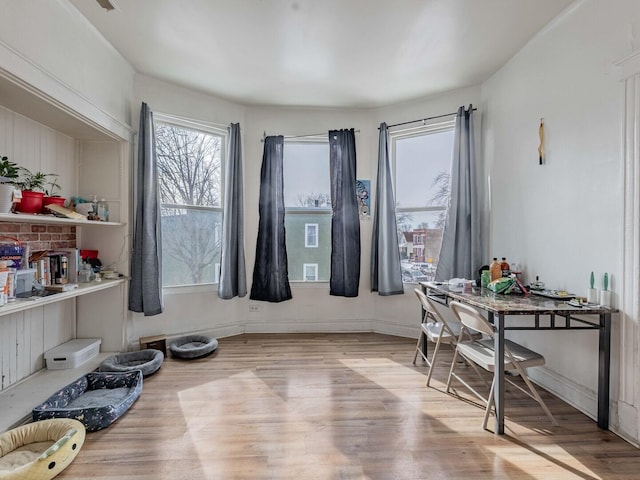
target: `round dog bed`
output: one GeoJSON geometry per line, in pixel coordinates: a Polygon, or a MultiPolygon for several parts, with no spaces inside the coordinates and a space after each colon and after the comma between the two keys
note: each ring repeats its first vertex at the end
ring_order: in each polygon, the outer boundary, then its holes
{"type": "Polygon", "coordinates": [[[172,356],[184,359],[193,359],[203,357],[210,354],[217,349],[218,345],[217,339],[211,337],[200,335],[188,335],[171,342],[170,349],[172,356]]]}
{"type": "Polygon", "coordinates": [[[45,420],[31,423],[17,427],[0,435],[0,478],[4,479],[41,480],[52,479],[61,472],[74,460],[84,443],[86,433],[84,425],[75,419],[58,419],[45,420]]]}
{"type": "Polygon", "coordinates": [[[107,358],[99,365],[99,372],[124,372],[136,370],[141,370],[144,378],[156,372],[162,365],[164,358],[162,351],[153,349],[144,349],[142,350],[117,354],[107,358]]]}

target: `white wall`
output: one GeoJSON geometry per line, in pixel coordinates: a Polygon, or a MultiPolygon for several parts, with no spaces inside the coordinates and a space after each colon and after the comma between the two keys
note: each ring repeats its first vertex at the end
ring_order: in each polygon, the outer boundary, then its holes
{"type": "MultiPolygon", "coordinates": [[[[165,289],[165,313],[151,318],[135,314],[128,340],[134,345],[138,337],[163,333],[170,336],[205,331],[221,337],[242,332],[372,331],[418,337],[419,303],[410,287],[405,295],[384,297],[370,293],[369,268],[372,220],[361,220],[361,271],[359,296],[355,298],[330,297],[328,284],[292,284],[293,299],[279,304],[251,301],[248,297],[220,301],[214,288],[165,289]],[[249,311],[250,306],[257,307],[258,311],[249,311]]],[[[356,129],[357,177],[371,179],[374,186],[377,164],[378,126],[381,121],[389,123],[408,121],[455,111],[459,106],[480,102],[480,87],[474,87],[427,99],[376,109],[292,108],[243,106],[147,77],[138,75],[135,81],[135,98],[133,107],[138,109],[141,101],[147,102],[153,111],[221,124],[240,121],[242,130],[245,188],[245,251],[248,285],[250,291],[258,224],[259,175],[262,159],[263,135],[303,135],[323,133],[330,129],[351,128],[356,129]]]]}
{"type": "Polygon", "coordinates": [[[0,65],[16,76],[64,103],[72,103],[79,113],[103,124],[111,121],[127,125],[130,121],[130,100],[132,92],[134,70],[123,58],[74,7],[64,0],[0,0],[0,65]],[[70,92],[87,101],[77,103],[70,92]],[[52,84],[51,78],[57,79],[57,84],[52,84]],[[110,117],[105,120],[99,116],[110,117]]]}
{"type": "MultiPolygon", "coordinates": [[[[623,158],[621,148],[622,87],[614,64],[637,48],[639,43],[640,2],[629,0],[610,2],[586,0],[577,3],[538,35],[483,86],[484,156],[488,163],[492,187],[491,234],[491,255],[509,258],[522,264],[528,280],[539,276],[548,286],[586,295],[590,271],[594,271],[599,285],[604,271],[610,274],[614,305],[618,305],[622,281],[623,158]],[[545,123],[547,157],[543,166],[538,165],[538,124],[542,117],[545,123]]],[[[598,351],[596,333],[567,332],[553,335],[546,333],[513,335],[547,356],[547,369],[531,373],[545,385],[595,416],[596,379],[598,351]]],[[[615,411],[619,387],[619,321],[616,317],[612,340],[612,370],[613,428],[637,440],[637,433],[620,425],[615,411]]]]}

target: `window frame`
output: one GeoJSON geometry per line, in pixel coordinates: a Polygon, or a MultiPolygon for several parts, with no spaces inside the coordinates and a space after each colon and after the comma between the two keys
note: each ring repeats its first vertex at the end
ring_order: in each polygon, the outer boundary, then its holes
{"type": "MultiPolygon", "coordinates": [[[[397,129],[393,129],[389,131],[390,154],[390,164],[392,180],[394,191],[397,191],[397,141],[414,137],[419,137],[434,134],[454,131],[456,122],[454,117],[453,119],[412,127],[397,129]]],[[[395,210],[396,214],[401,213],[411,214],[416,213],[443,212],[447,212],[448,205],[427,206],[419,207],[413,206],[403,207],[396,205],[395,210]]],[[[420,244],[424,252],[425,243],[423,238],[420,244]]],[[[414,284],[415,281],[408,282],[403,279],[403,283],[414,284]]]]}
{"type": "Polygon", "coordinates": [[[305,223],[305,248],[318,248],[319,244],[319,223],[305,223]],[[315,227],[315,232],[313,236],[315,240],[315,244],[311,244],[309,241],[310,237],[309,231],[310,227],[315,227]]]}
{"type": "MultiPolygon", "coordinates": [[[[306,263],[302,262],[302,280],[289,280],[291,284],[295,284],[299,285],[306,284],[314,285],[328,284],[331,279],[321,280],[317,280],[320,272],[320,263],[306,263]],[[306,280],[304,273],[306,265],[315,265],[316,269],[315,281],[306,280]]],[[[327,135],[309,135],[305,136],[296,136],[283,139],[285,144],[320,145],[326,146],[327,150],[327,160],[328,168],[330,168],[330,162],[329,157],[330,153],[329,146],[329,140],[327,135]]],[[[285,201],[285,217],[290,216],[316,214],[323,215],[331,214],[332,210],[331,206],[317,207],[310,207],[288,206],[285,201]]],[[[320,222],[309,223],[305,222],[304,240],[305,244],[305,248],[313,248],[320,249],[320,222]],[[307,225],[316,225],[316,245],[312,247],[307,245],[307,225]]],[[[327,169],[327,174],[330,189],[330,171],[327,169]]],[[[330,271],[330,255],[326,263],[330,271]]],[[[294,268],[299,268],[299,262],[294,268]]],[[[286,154],[283,162],[286,162],[286,154]]],[[[285,191],[286,189],[286,180],[285,182],[285,191]]],[[[330,234],[328,237],[330,242],[330,234]]]]}
{"type": "MultiPolygon", "coordinates": [[[[160,112],[154,112],[154,137],[156,124],[160,124],[180,128],[196,131],[206,134],[221,137],[220,152],[220,206],[207,206],[164,203],[160,202],[160,208],[172,208],[190,210],[198,210],[219,213],[222,218],[223,213],[225,193],[225,184],[226,154],[228,139],[228,130],[209,123],[160,112]]],[[[220,275],[219,266],[219,262],[214,262],[214,282],[191,283],[172,285],[162,285],[162,290],[171,293],[191,293],[201,291],[212,291],[218,285],[220,275]]],[[[221,227],[216,229],[211,233],[217,237],[221,236],[221,227]]]]}
{"type": "Polygon", "coordinates": [[[303,263],[303,282],[318,282],[318,274],[319,270],[318,265],[317,263],[303,263]],[[315,274],[314,276],[315,278],[311,280],[307,279],[307,268],[312,266],[315,270],[315,274]]]}

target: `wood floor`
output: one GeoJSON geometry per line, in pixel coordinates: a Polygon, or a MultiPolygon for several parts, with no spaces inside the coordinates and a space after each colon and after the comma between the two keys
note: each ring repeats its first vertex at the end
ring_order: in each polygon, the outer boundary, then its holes
{"type": "Polygon", "coordinates": [[[161,479],[182,480],[217,479],[431,479],[628,479],[640,477],[640,451],[608,431],[599,430],[595,422],[544,391],[542,395],[560,425],[554,428],[537,404],[512,388],[507,395],[506,435],[499,437],[481,429],[483,410],[479,406],[443,392],[451,351],[442,357],[429,388],[425,387],[426,365],[412,366],[414,340],[375,334],[308,334],[268,335],[261,334],[222,338],[217,353],[205,359],[184,361],[167,358],[160,371],[145,380],[142,396],[122,418],[105,430],[88,434],[84,446],[72,464],[56,479],[161,479]]]}

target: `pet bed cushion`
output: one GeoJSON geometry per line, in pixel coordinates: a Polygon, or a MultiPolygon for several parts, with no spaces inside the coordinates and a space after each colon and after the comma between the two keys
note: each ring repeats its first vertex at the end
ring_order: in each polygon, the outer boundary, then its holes
{"type": "Polygon", "coordinates": [[[91,372],[65,387],[50,397],[42,404],[34,408],[32,413],[34,421],[50,418],[73,418],[81,421],[89,432],[100,430],[110,425],[126,412],[140,395],[143,384],[143,373],[139,370],[128,372],[91,372]]]}
{"type": "Polygon", "coordinates": [[[137,370],[141,370],[144,377],[148,376],[156,372],[162,365],[164,358],[162,351],[153,349],[145,349],[143,350],[117,354],[107,358],[100,365],[99,372],[124,372],[137,370]]]}
{"type": "Polygon", "coordinates": [[[217,349],[218,345],[217,339],[211,337],[200,335],[188,335],[171,342],[170,349],[172,356],[185,359],[192,359],[205,356],[217,349]]]}
{"type": "Polygon", "coordinates": [[[53,478],[61,472],[74,460],[85,440],[85,427],[78,420],[66,419],[50,419],[19,426],[0,435],[0,479],[44,480],[53,478]]]}

